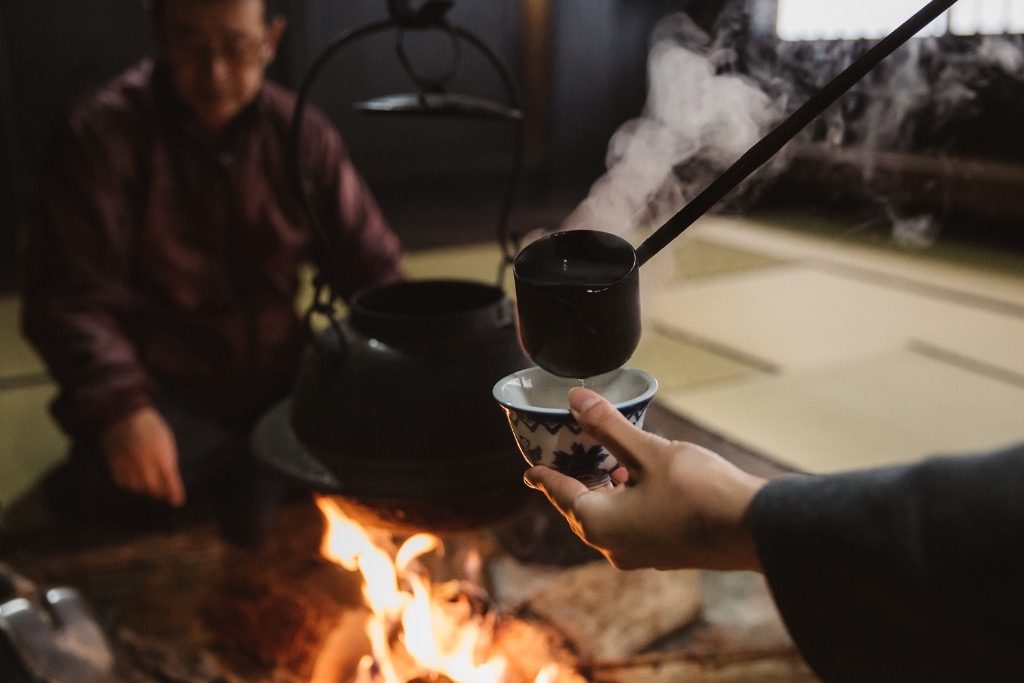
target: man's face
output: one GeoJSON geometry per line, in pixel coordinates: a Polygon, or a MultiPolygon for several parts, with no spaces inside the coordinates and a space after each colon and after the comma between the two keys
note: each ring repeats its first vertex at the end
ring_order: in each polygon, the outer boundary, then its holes
{"type": "Polygon", "coordinates": [[[265,70],[273,57],[284,28],[284,19],[276,18],[269,23],[265,21],[263,0],[165,0],[161,10],[162,16],[154,18],[159,43],[177,92],[193,111],[203,126],[212,131],[220,131],[255,98],[263,82],[265,70]]]}

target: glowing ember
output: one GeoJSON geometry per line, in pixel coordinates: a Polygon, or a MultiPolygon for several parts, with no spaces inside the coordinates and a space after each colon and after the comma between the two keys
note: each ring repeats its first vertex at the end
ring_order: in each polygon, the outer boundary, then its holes
{"type": "MultiPolygon", "coordinates": [[[[406,683],[415,679],[428,680],[448,679],[456,683],[517,683],[520,679],[512,674],[507,656],[494,650],[496,614],[481,609],[463,582],[453,581],[433,585],[418,559],[427,553],[444,548],[439,539],[429,534],[418,534],[409,538],[395,551],[385,536],[376,537],[346,516],[334,500],[318,496],[317,503],[327,522],[321,550],[324,556],[351,571],[359,571],[363,580],[363,596],[370,613],[365,629],[371,652],[359,661],[353,680],[357,683],[406,683]]],[[[576,674],[556,664],[548,664],[536,673],[533,683],[567,683],[581,680],[576,674]]]]}

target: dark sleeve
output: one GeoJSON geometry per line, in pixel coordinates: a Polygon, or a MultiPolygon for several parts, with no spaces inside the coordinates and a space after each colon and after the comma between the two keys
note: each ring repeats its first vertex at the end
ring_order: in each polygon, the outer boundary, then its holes
{"type": "Polygon", "coordinates": [[[765,574],[789,631],[810,665],[826,681],[865,681],[1024,680],[1024,449],[1023,445],[993,455],[937,458],[912,466],[820,477],[785,477],[769,483],[755,497],[748,517],[765,574]]]}
{"type": "Polygon", "coordinates": [[[310,147],[303,151],[303,158],[311,159],[312,189],[321,219],[334,248],[336,285],[339,293],[345,298],[363,286],[405,279],[401,264],[401,243],[387,223],[374,196],[356,169],[336,128],[317,108],[311,108],[306,126],[316,132],[304,134],[303,142],[310,147]]]}
{"type": "Polygon", "coordinates": [[[73,435],[95,433],[121,417],[149,403],[150,382],[138,360],[134,346],[123,331],[120,314],[131,305],[132,298],[127,286],[129,236],[127,204],[123,185],[126,149],[102,127],[79,118],[60,130],[45,164],[41,198],[27,235],[22,315],[23,332],[41,355],[61,390],[52,408],[60,426],[73,435]]]}

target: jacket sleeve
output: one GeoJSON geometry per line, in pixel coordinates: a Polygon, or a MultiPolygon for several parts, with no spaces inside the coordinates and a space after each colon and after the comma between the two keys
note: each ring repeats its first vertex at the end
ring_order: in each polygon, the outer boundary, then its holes
{"type": "Polygon", "coordinates": [[[388,225],[374,196],[356,169],[337,130],[320,110],[313,108],[308,113],[305,125],[311,131],[303,135],[304,144],[303,157],[311,160],[309,193],[314,197],[318,215],[331,243],[337,291],[345,298],[364,286],[405,279],[401,263],[402,250],[399,238],[388,225]]]}
{"type": "Polygon", "coordinates": [[[74,117],[57,138],[44,168],[42,195],[27,235],[22,330],[41,355],[61,390],[51,409],[64,430],[75,436],[98,432],[122,416],[149,403],[150,382],[121,323],[133,300],[128,286],[130,238],[128,204],[124,188],[127,161],[124,145],[95,125],[74,117]]]}
{"type": "Polygon", "coordinates": [[[1024,465],[1024,445],[990,455],[933,458],[916,465],[821,477],[785,477],[769,483],[754,498],[748,519],[768,582],[791,635],[811,666],[826,681],[915,680],[1024,680],[1024,465]]]}

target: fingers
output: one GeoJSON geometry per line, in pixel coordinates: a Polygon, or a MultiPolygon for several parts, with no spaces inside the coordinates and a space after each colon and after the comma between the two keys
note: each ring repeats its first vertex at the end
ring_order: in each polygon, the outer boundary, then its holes
{"type": "Polygon", "coordinates": [[[531,486],[541,491],[558,510],[564,515],[569,515],[572,511],[577,498],[581,495],[588,492],[587,486],[575,479],[544,466],[534,466],[528,470],[524,476],[525,481],[531,486]]]}
{"type": "Polygon", "coordinates": [[[111,478],[118,487],[140,495],[144,494],[147,488],[144,473],[138,469],[125,462],[125,458],[120,456],[110,456],[108,459],[108,464],[111,474],[111,478]]]}
{"type": "Polygon", "coordinates": [[[151,452],[139,454],[138,466],[143,470],[146,483],[145,495],[178,508],[185,503],[185,492],[184,487],[177,464],[177,450],[173,440],[154,442],[151,452]]]}
{"type": "Polygon", "coordinates": [[[161,467],[159,489],[154,497],[162,500],[175,507],[181,507],[186,501],[185,488],[178,469],[175,456],[174,461],[161,467]]]}
{"type": "Polygon", "coordinates": [[[658,445],[666,442],[659,437],[643,431],[632,424],[613,406],[597,392],[578,387],[570,390],[569,395],[570,408],[575,419],[583,429],[599,443],[605,446],[622,464],[626,466],[634,477],[641,476],[648,461],[647,453],[658,445]]]}
{"type": "Polygon", "coordinates": [[[612,502],[625,492],[616,489],[612,482],[591,490],[577,480],[544,466],[533,466],[524,477],[527,484],[541,491],[565,519],[571,529],[579,538],[599,551],[617,567],[627,568],[630,559],[618,559],[612,550],[602,539],[603,529],[614,528],[622,522],[617,513],[618,507],[612,502]]]}
{"type": "Polygon", "coordinates": [[[176,507],[183,505],[186,499],[184,486],[176,465],[176,458],[168,463],[167,457],[154,453],[131,453],[112,458],[110,462],[112,478],[117,486],[133,493],[165,502],[176,507]]]}
{"type": "Polygon", "coordinates": [[[154,412],[140,411],[111,430],[104,443],[108,464],[114,484],[125,490],[179,507],[185,503],[186,491],[179,471],[177,449],[173,433],[162,419],[154,412]]]}

